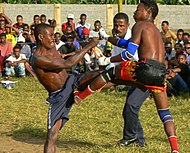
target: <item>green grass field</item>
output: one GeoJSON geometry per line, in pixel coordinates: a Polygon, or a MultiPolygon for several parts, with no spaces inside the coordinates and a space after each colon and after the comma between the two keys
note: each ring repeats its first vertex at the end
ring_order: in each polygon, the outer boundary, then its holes
{"type": "MultiPolygon", "coordinates": [[[[79,105],[74,105],[70,113],[70,119],[62,130],[60,131],[57,143],[57,152],[76,153],[124,153],[122,152],[131,153],[170,153],[170,147],[161,122],[158,116],[153,99],[147,99],[141,109],[140,116],[145,133],[147,145],[146,147],[135,147],[133,144],[126,148],[121,148],[116,145],[118,140],[122,138],[123,122],[122,115],[122,111],[126,95],[126,91],[116,92],[113,88],[96,94],[92,95],[79,105]]],[[[47,97],[47,91],[40,85],[38,81],[33,78],[28,77],[23,79],[19,79],[14,88],[10,90],[0,87],[0,114],[1,118],[0,123],[0,137],[5,139],[9,138],[25,143],[30,143],[30,140],[35,140],[35,144],[39,144],[42,145],[46,135],[47,106],[44,102],[47,97]]],[[[189,98],[177,97],[178,98],[172,97],[169,101],[171,112],[175,121],[181,153],[190,153],[190,102],[189,98]]]]}

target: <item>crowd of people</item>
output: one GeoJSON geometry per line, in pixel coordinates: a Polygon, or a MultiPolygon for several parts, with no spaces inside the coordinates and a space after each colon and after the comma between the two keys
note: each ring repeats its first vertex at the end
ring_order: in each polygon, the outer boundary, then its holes
{"type": "Polygon", "coordinates": [[[163,29],[159,32],[153,23],[158,11],[157,4],[146,2],[142,0],[134,14],[134,18],[137,23],[133,26],[132,33],[129,27],[129,21],[128,16],[124,13],[119,13],[115,15],[113,21],[114,25],[111,36],[106,33],[99,20],[95,20],[93,28],[90,23],[87,23],[87,14],[81,14],[78,22],[74,23],[74,14],[68,14],[66,22],[62,24],[61,33],[57,27],[55,19],[46,20],[46,15],[34,15],[32,24],[24,23],[23,15],[17,15],[15,24],[3,13],[0,14],[0,75],[10,80],[13,76],[22,78],[28,75],[36,77],[49,93],[48,99],[49,107],[48,133],[44,150],[54,150],[54,144],[58,132],[68,119],[68,114],[75,98],[75,102],[80,101],[84,99],[95,91],[117,84],[123,84],[124,80],[137,81],[137,86],[130,88],[128,94],[123,112],[124,122],[124,127],[123,138],[118,142],[120,146],[127,146],[131,143],[136,142],[138,146],[145,146],[145,141],[143,133],[143,129],[138,118],[138,113],[143,102],[150,95],[149,91],[143,92],[144,88],[149,89],[154,98],[157,107],[158,113],[165,127],[165,131],[168,137],[172,151],[177,153],[179,150],[172,117],[169,110],[167,101],[166,90],[168,96],[181,94],[182,93],[190,93],[190,35],[182,29],[178,29],[176,35],[169,27],[169,21],[163,21],[161,25],[163,29]],[[149,69],[147,78],[138,75],[145,71],[145,66],[149,69]],[[74,93],[75,97],[73,95],[73,91],[75,86],[81,86],[82,90],[74,93]],[[94,72],[92,73],[86,73],[86,78],[79,78],[80,74],[84,74],[86,72],[94,72]],[[132,73],[135,68],[135,78],[132,73]],[[153,65],[152,71],[148,66],[153,65]],[[139,81],[145,85],[138,84],[139,81]],[[146,14],[141,14],[143,10],[146,14]],[[98,42],[93,38],[98,38],[98,42]],[[165,83],[165,74],[167,79],[165,83]],[[137,99],[133,99],[136,95],[137,99]],[[64,106],[68,103],[68,107],[64,106]],[[167,81],[167,86],[164,85],[167,81]]]}
{"type": "MultiPolygon", "coordinates": [[[[62,33],[58,28],[55,19],[47,19],[45,14],[33,16],[33,22],[29,24],[25,23],[22,15],[17,15],[15,24],[3,12],[0,15],[0,77],[4,76],[8,79],[10,79],[14,76],[19,77],[24,77],[27,75],[31,76],[36,77],[36,76],[31,66],[30,59],[32,54],[35,49],[36,45],[36,41],[34,35],[34,30],[35,26],[41,23],[46,23],[50,25],[54,28],[54,33],[56,48],[58,52],[59,52],[63,59],[66,59],[72,55],[85,46],[92,37],[99,37],[100,40],[98,45],[85,54],[84,58],[77,64],[71,68],[66,70],[70,73],[74,72],[83,73],[88,71],[97,70],[105,67],[105,65],[110,64],[104,61],[102,57],[106,56],[107,57],[112,56],[117,54],[118,48],[107,41],[104,38],[108,36],[102,26],[99,20],[94,21],[94,26],[87,22],[87,14],[81,14],[78,22],[74,23],[74,14],[68,14],[67,21],[62,24],[61,29],[62,33]]],[[[182,93],[188,93],[190,90],[190,72],[189,68],[190,62],[190,35],[182,29],[178,29],[176,35],[169,27],[169,21],[163,21],[161,25],[162,28],[160,33],[161,33],[163,41],[165,48],[165,54],[166,66],[168,70],[167,78],[168,82],[168,96],[176,96],[182,93]]],[[[112,35],[119,38],[118,31],[113,29],[112,35]]],[[[132,35],[128,29],[128,36],[132,35]]]]}

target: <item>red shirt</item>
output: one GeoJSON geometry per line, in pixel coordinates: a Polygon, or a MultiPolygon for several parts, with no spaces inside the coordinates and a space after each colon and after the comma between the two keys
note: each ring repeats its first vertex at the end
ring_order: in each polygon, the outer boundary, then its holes
{"type": "MultiPolygon", "coordinates": [[[[67,26],[69,26],[68,22],[64,23],[62,25],[62,32],[65,33],[67,26]]],[[[71,25],[73,29],[74,32],[75,29],[75,23],[71,23],[71,25]]]]}
{"type": "Polygon", "coordinates": [[[4,56],[8,56],[12,54],[12,49],[13,51],[12,44],[9,42],[4,43],[6,44],[0,44],[1,56],[6,57],[4,56]]]}

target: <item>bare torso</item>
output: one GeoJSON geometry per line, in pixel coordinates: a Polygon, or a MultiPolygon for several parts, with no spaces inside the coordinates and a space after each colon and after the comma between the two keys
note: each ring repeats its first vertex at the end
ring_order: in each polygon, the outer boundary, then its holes
{"type": "Polygon", "coordinates": [[[151,22],[143,21],[139,21],[133,26],[132,33],[132,41],[135,43],[139,45],[138,54],[139,55],[139,59],[148,58],[156,60],[161,62],[164,63],[164,48],[161,36],[159,31],[155,25],[151,22]]]}
{"type": "MultiPolygon", "coordinates": [[[[48,92],[52,92],[61,89],[65,83],[68,76],[67,71],[66,73],[65,69],[55,70],[49,70],[42,68],[44,67],[40,67],[34,63],[36,63],[37,62],[32,62],[32,65],[36,74],[38,79],[43,86],[45,87],[48,92]]],[[[42,50],[44,51],[38,50],[36,50],[33,56],[33,59],[38,60],[42,60],[38,58],[40,57],[44,57],[52,59],[55,58],[57,60],[63,60],[60,56],[60,54],[54,49],[50,50],[52,51],[48,51],[42,50]]],[[[52,62],[54,62],[53,59],[52,62]]]]}

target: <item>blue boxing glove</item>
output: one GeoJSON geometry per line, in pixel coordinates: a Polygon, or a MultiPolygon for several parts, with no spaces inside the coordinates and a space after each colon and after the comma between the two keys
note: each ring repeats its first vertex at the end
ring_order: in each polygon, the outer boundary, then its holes
{"type": "Polygon", "coordinates": [[[122,59],[125,61],[125,60],[129,60],[138,61],[138,51],[137,50],[139,46],[136,44],[132,42],[129,42],[126,50],[124,50],[121,54],[122,59]]]}
{"type": "Polygon", "coordinates": [[[123,48],[127,48],[129,43],[131,39],[130,37],[128,40],[124,39],[119,39],[117,42],[117,46],[123,48]]]}

